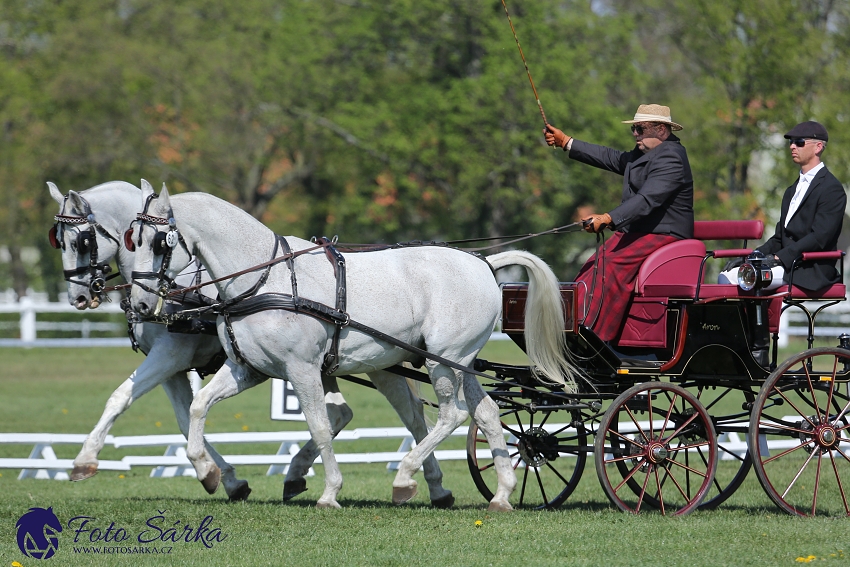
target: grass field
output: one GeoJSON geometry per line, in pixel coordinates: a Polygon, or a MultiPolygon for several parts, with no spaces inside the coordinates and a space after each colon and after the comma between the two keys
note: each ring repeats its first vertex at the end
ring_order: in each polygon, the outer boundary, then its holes
{"type": "MultiPolygon", "coordinates": [[[[151,479],[147,468],[136,468],[128,473],[104,472],[81,483],[17,479],[17,470],[0,470],[0,565],[163,565],[553,565],[795,565],[804,561],[837,566],[850,563],[846,520],[824,518],[801,520],[784,515],[773,506],[752,473],[741,488],[719,509],[675,519],[652,513],[631,517],[612,508],[599,485],[591,461],[577,490],[559,510],[548,512],[518,510],[509,514],[487,515],[485,501],[477,491],[464,462],[443,462],[444,483],[457,497],[453,510],[431,510],[420,474],[420,494],[410,504],[395,508],[390,502],[392,476],[383,465],[342,465],[346,485],[340,495],[341,511],[316,510],[313,506],[322,489],[322,466],[308,481],[309,490],[284,506],[281,502],[282,477],[266,477],[266,467],[239,467],[239,476],[248,480],[254,492],[246,503],[228,504],[222,491],[210,496],[191,478],[151,479]],[[55,557],[43,562],[23,556],[15,541],[15,523],[31,507],[51,507],[64,526],[55,557]],[[207,530],[218,529],[223,541],[211,541],[209,548],[191,539],[207,517],[207,530]],[[102,530],[77,533],[66,524],[75,516],[92,517],[87,526],[102,530]],[[112,522],[111,536],[128,536],[126,541],[88,542],[93,533],[103,535],[112,522]],[[111,554],[82,553],[93,548],[115,548],[111,554]]],[[[142,360],[128,349],[1,349],[0,354],[0,432],[88,433],[98,417],[109,394],[142,360]]],[[[269,384],[215,406],[208,422],[208,432],[302,429],[304,424],[269,421],[269,384]]],[[[115,436],[179,432],[165,394],[159,388],[130,407],[111,430],[115,436]]],[[[401,422],[380,395],[360,386],[344,383],[340,385],[356,416],[350,427],[396,426],[401,422]]],[[[521,362],[522,354],[508,343],[491,343],[481,357],[504,362],[521,362]]],[[[339,450],[396,450],[398,440],[366,442],[339,450]]],[[[26,457],[31,446],[0,446],[1,457],[26,457]]],[[[277,446],[230,446],[224,452],[274,452],[277,446]]],[[[56,447],[59,458],[73,458],[79,447],[56,447]]],[[[128,452],[112,448],[101,453],[103,459],[119,459],[128,452]]],[[[463,440],[455,439],[451,448],[463,447],[463,440]]]]}

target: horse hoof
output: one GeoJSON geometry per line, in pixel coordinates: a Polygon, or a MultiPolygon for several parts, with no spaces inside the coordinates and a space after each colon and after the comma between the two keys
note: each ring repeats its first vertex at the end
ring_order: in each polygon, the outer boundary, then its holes
{"type": "Polygon", "coordinates": [[[316,505],[316,508],[323,509],[341,509],[341,505],[334,501],[325,501],[319,500],[316,505]]]}
{"type": "Polygon", "coordinates": [[[417,491],[416,485],[409,487],[394,487],[393,489],[392,500],[393,504],[398,505],[404,504],[412,499],[416,495],[417,491]]]}
{"type": "Polygon", "coordinates": [[[450,492],[449,494],[441,498],[436,499],[431,501],[433,507],[441,509],[448,509],[452,507],[455,501],[454,497],[450,492]]]}
{"type": "Polygon", "coordinates": [[[217,466],[213,466],[205,478],[201,482],[203,486],[207,493],[211,495],[215,493],[219,486],[221,477],[221,471],[217,466]]]}
{"type": "Polygon", "coordinates": [[[287,481],[284,482],[283,495],[283,501],[287,501],[307,490],[306,480],[303,478],[297,480],[287,481]]]}
{"type": "Polygon", "coordinates": [[[509,512],[513,510],[512,506],[506,501],[501,502],[494,500],[489,503],[488,512],[509,512]]]}
{"type": "Polygon", "coordinates": [[[98,473],[97,465],[82,465],[80,466],[75,466],[72,471],[70,475],[70,481],[81,481],[92,477],[98,473]]]}
{"type": "Polygon", "coordinates": [[[248,482],[243,480],[244,481],[239,481],[237,488],[230,494],[228,496],[230,502],[236,502],[243,501],[247,500],[251,492],[248,482]]]}

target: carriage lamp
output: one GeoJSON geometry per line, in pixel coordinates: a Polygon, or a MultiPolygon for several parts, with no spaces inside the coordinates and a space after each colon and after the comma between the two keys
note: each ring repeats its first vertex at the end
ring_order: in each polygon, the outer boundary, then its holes
{"type": "Polygon", "coordinates": [[[767,287],[772,282],[772,274],[771,267],[767,264],[765,255],[756,249],[748,256],[738,270],[738,285],[742,290],[749,291],[754,289],[758,291],[767,287]]]}

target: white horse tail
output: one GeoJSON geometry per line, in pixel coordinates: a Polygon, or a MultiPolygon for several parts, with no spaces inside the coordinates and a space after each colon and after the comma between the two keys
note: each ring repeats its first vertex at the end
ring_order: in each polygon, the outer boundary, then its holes
{"type": "Polygon", "coordinates": [[[485,258],[495,270],[514,265],[519,265],[525,268],[529,278],[529,285],[525,316],[525,341],[527,354],[531,362],[533,372],[539,377],[564,386],[566,391],[576,391],[576,378],[581,376],[580,372],[568,358],[564,329],[563,301],[561,296],[557,277],[548,265],[535,255],[525,251],[508,251],[485,258]]]}

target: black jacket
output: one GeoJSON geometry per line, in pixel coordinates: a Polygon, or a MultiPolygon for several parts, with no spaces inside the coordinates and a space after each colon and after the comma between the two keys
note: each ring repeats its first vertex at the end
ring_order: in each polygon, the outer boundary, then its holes
{"type": "MultiPolygon", "coordinates": [[[[767,255],[777,255],[786,271],[785,281],[792,277],[790,271],[793,263],[803,252],[832,251],[837,249],[837,242],[842,228],[847,198],[842,185],[832,173],[824,166],[813,179],[802,201],[786,227],[785,222],[791,200],[796,190],[796,182],[786,189],[782,202],[780,219],[776,226],[774,235],[758,248],[767,255]]],[[[793,270],[793,285],[816,291],[839,281],[839,275],[833,260],[824,260],[805,263],[793,270]]]]}
{"type": "Polygon", "coordinates": [[[569,157],[587,164],[624,175],[622,203],[610,212],[615,228],[626,232],[647,233],[671,235],[681,238],[693,238],[693,179],[686,151],[676,136],[671,134],[665,141],[645,154],[636,147],[628,152],[576,140],[572,142],[569,157]]]}

